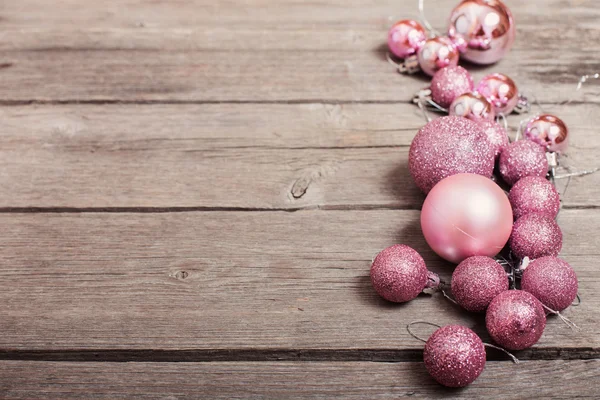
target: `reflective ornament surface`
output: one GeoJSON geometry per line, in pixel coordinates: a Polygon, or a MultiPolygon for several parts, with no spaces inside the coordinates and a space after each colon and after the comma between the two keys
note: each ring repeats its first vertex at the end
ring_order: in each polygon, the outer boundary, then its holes
{"type": "Polygon", "coordinates": [[[449,115],[454,115],[466,118],[475,121],[487,120],[488,121],[494,121],[495,113],[491,104],[480,94],[476,92],[469,93],[465,93],[457,97],[452,103],[449,108],[449,115]]]}
{"type": "Polygon", "coordinates": [[[517,87],[513,80],[504,74],[496,73],[485,76],[477,86],[477,91],[488,100],[488,101],[494,108],[495,114],[500,114],[509,115],[515,108],[519,100],[519,95],[517,87]]]}
{"type": "Polygon", "coordinates": [[[432,77],[436,72],[445,67],[457,65],[459,60],[459,52],[447,37],[438,37],[427,40],[418,51],[418,62],[420,67],[424,73],[432,77]]]}
{"type": "Polygon", "coordinates": [[[527,124],[524,130],[524,136],[531,141],[536,143],[542,146],[549,151],[561,153],[567,149],[569,136],[566,124],[559,118],[555,116],[546,114],[533,117],[527,124]]]}
{"type": "Polygon", "coordinates": [[[388,35],[388,46],[390,51],[398,58],[405,58],[414,55],[427,39],[427,35],[425,30],[419,22],[412,20],[402,20],[395,23],[390,29],[388,35]]]}

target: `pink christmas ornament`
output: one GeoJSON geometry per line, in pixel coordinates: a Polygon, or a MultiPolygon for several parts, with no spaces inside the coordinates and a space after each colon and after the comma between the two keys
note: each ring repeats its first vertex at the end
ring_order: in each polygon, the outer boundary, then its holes
{"type": "Polygon", "coordinates": [[[572,267],[566,262],[556,257],[549,256],[537,259],[530,263],[522,274],[521,289],[532,294],[544,305],[554,311],[562,311],[571,305],[577,296],[578,286],[578,282],[576,274],[572,267]]]}
{"type": "Polygon", "coordinates": [[[502,114],[507,115],[511,113],[517,105],[519,99],[519,95],[517,87],[513,80],[504,74],[495,73],[486,76],[483,78],[477,87],[477,91],[488,100],[488,101],[493,107],[496,114],[502,114]]]}
{"type": "Polygon", "coordinates": [[[483,256],[474,256],[466,259],[457,266],[452,275],[451,286],[452,293],[457,303],[465,309],[472,312],[481,312],[485,311],[489,304],[498,294],[509,289],[509,282],[507,274],[502,266],[492,258],[483,256]]]}
{"type": "Polygon", "coordinates": [[[454,100],[457,97],[465,93],[472,91],[474,86],[473,79],[469,72],[461,66],[448,66],[437,71],[433,77],[430,87],[432,100],[437,104],[444,108],[448,108],[454,100]]]}
{"type": "Polygon", "coordinates": [[[419,66],[426,75],[433,76],[438,71],[445,67],[458,65],[459,55],[458,51],[447,37],[437,37],[435,38],[429,39],[422,45],[417,54],[419,66]]]}
{"type": "Polygon", "coordinates": [[[536,213],[531,213],[523,216],[515,221],[510,239],[510,248],[517,257],[522,259],[528,256],[531,260],[546,256],[557,256],[562,248],[562,233],[558,225],[554,219],[544,214],[536,213]]]}
{"type": "Polygon", "coordinates": [[[477,255],[494,256],[504,247],[510,236],[513,219],[511,207],[507,197],[500,187],[490,179],[476,174],[457,174],[444,179],[435,186],[429,193],[423,205],[421,215],[421,227],[425,238],[430,247],[441,257],[453,263],[459,263],[469,257],[477,255]]]}
{"type": "Polygon", "coordinates": [[[521,179],[510,189],[509,197],[513,210],[513,214],[516,220],[524,215],[531,213],[540,213],[545,214],[551,218],[556,218],[560,207],[560,198],[559,194],[555,188],[547,179],[536,176],[530,176],[521,179]]]}
{"type": "Polygon", "coordinates": [[[494,148],[486,138],[485,134],[479,125],[464,118],[453,116],[446,116],[434,120],[425,125],[414,138],[409,151],[409,169],[416,184],[423,192],[428,193],[434,185],[446,177],[459,173],[475,173],[491,178],[494,166],[494,148]]]}
{"type": "Polygon", "coordinates": [[[565,123],[560,119],[552,115],[544,114],[535,117],[528,122],[524,130],[524,137],[542,146],[549,151],[561,153],[567,149],[568,145],[568,129],[565,123]]]}
{"type": "Polygon", "coordinates": [[[454,115],[466,118],[475,121],[486,120],[493,121],[495,117],[495,113],[492,106],[481,94],[474,92],[470,93],[465,93],[455,98],[449,108],[449,115],[454,115]]]}
{"type": "Polygon", "coordinates": [[[519,180],[527,176],[532,176],[545,177],[548,171],[548,162],[544,150],[539,146],[528,140],[520,140],[505,146],[500,155],[499,162],[499,170],[502,177],[505,182],[510,185],[514,185],[519,180]]]}
{"type": "Polygon", "coordinates": [[[473,382],[482,372],[485,366],[486,358],[485,348],[483,342],[471,329],[456,325],[448,325],[436,330],[426,342],[424,352],[424,363],[431,376],[442,385],[450,387],[464,387],[473,382]]]}
{"type": "Polygon", "coordinates": [[[539,340],[543,333],[546,322],[546,317],[544,309],[541,303],[530,293],[520,290],[508,290],[501,293],[493,299],[488,308],[486,314],[486,328],[492,339],[501,346],[510,350],[521,350],[532,346],[539,340]]]}
{"type": "Polygon", "coordinates": [[[499,124],[493,121],[485,120],[477,121],[483,129],[489,141],[493,146],[496,158],[499,156],[502,150],[505,146],[509,144],[509,140],[507,131],[499,124]]]}
{"type": "Polygon", "coordinates": [[[491,64],[500,60],[510,50],[515,38],[515,26],[511,12],[505,4],[498,0],[463,0],[451,13],[448,35],[461,52],[461,57],[471,62],[479,64],[491,64]]]}
{"type": "Polygon", "coordinates": [[[389,49],[396,57],[405,58],[414,55],[427,39],[427,35],[425,29],[417,21],[411,20],[401,20],[394,24],[389,31],[388,36],[388,45],[389,49]]]}

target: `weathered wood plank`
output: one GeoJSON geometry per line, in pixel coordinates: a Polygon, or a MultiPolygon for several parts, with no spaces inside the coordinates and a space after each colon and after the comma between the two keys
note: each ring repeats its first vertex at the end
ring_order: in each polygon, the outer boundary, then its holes
{"type": "Polygon", "coordinates": [[[298,399],[328,399],[335,397],[354,399],[394,399],[406,397],[417,398],[496,398],[511,399],[534,398],[568,398],[575,395],[579,398],[597,398],[597,389],[593,383],[600,378],[600,360],[582,361],[529,361],[517,365],[507,362],[488,362],[481,376],[469,387],[462,389],[449,389],[440,386],[429,377],[422,363],[413,362],[401,363],[332,363],[322,362],[314,363],[290,362],[268,363],[73,363],[0,361],[0,388],[4,399],[77,399],[81,397],[99,399],[143,398],[150,399],[208,398],[213,399],[278,399],[283,397],[298,399]]]}
{"type": "MultiPolygon", "coordinates": [[[[396,242],[409,244],[422,253],[429,267],[448,280],[452,270],[426,247],[418,226],[418,211],[375,211],[227,212],[198,212],[157,214],[97,213],[71,214],[0,214],[0,264],[0,301],[3,305],[0,350],[5,352],[26,351],[117,350],[171,350],[352,349],[393,350],[392,360],[413,356],[400,351],[420,348],[421,343],[410,337],[404,329],[406,323],[423,318],[440,324],[464,323],[486,337],[482,316],[467,315],[440,296],[424,296],[400,307],[387,304],[374,293],[368,277],[371,258],[381,249],[396,242]]],[[[598,213],[587,210],[567,210],[559,218],[565,237],[563,255],[577,270],[583,303],[565,313],[584,330],[574,331],[552,318],[539,345],[523,357],[574,356],[596,357],[600,347],[600,316],[595,305],[600,301],[596,266],[598,213]]]]}

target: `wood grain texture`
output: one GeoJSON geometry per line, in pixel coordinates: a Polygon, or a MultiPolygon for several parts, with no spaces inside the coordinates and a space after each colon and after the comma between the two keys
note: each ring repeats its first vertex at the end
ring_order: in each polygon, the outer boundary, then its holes
{"type": "Polygon", "coordinates": [[[394,363],[329,363],[325,362],[311,363],[296,362],[262,363],[114,363],[0,362],[0,387],[3,399],[76,399],[83,398],[106,399],[128,399],[133,397],[147,399],[182,399],[186,398],[217,399],[279,399],[283,397],[298,399],[328,399],[339,396],[350,399],[441,398],[491,398],[514,399],[532,398],[561,399],[577,394],[577,398],[597,398],[597,389],[593,383],[600,378],[600,360],[582,361],[530,361],[517,365],[507,362],[488,362],[481,376],[469,387],[462,389],[446,389],[434,382],[420,362],[394,363]]]}

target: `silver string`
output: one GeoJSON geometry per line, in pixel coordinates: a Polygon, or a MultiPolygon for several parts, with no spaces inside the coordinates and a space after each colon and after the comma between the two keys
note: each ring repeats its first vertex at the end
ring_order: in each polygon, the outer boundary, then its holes
{"type": "Polygon", "coordinates": [[[418,0],[418,5],[420,16],[421,21],[427,30],[434,36],[441,36],[441,35],[429,22],[426,17],[424,9],[424,0],[418,0]]]}
{"type": "Polygon", "coordinates": [[[519,364],[520,362],[513,354],[502,348],[488,343],[483,343],[485,347],[489,347],[500,351],[508,355],[512,360],[515,364],[519,364]]]}
{"type": "Polygon", "coordinates": [[[560,312],[553,310],[546,306],[542,304],[543,307],[550,313],[556,315],[570,328],[579,330],[580,328],[573,322],[567,318],[563,316],[560,312]]]}
{"type": "Polygon", "coordinates": [[[441,326],[430,322],[424,321],[414,321],[408,324],[407,324],[406,328],[409,334],[416,339],[425,343],[428,341],[419,337],[410,330],[411,326],[417,324],[424,324],[432,326],[439,328],[441,328],[441,326]]]}
{"type": "Polygon", "coordinates": [[[579,294],[576,295],[577,303],[573,302],[571,305],[572,307],[576,307],[580,305],[582,301],[581,302],[581,298],[579,294]]]}
{"type": "Polygon", "coordinates": [[[450,301],[456,305],[458,305],[458,303],[447,294],[444,289],[440,289],[440,290],[445,298],[450,301]]]}

